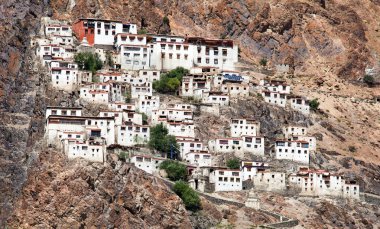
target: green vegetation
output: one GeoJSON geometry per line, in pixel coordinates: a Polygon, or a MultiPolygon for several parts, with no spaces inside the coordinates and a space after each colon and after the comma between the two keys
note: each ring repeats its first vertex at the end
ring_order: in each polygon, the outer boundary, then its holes
{"type": "Polygon", "coordinates": [[[83,70],[87,70],[93,72],[91,73],[95,74],[97,70],[101,69],[103,65],[98,55],[90,52],[83,52],[76,54],[74,58],[75,61],[78,65],[79,69],[83,70]]]}
{"type": "Polygon", "coordinates": [[[111,67],[113,67],[114,63],[113,62],[112,55],[110,51],[107,51],[106,54],[106,64],[111,67]]]}
{"type": "Polygon", "coordinates": [[[157,91],[161,93],[172,93],[176,92],[176,91],[180,85],[182,80],[182,77],[187,74],[188,74],[188,70],[181,67],[177,67],[177,68],[170,71],[166,73],[161,75],[160,80],[154,82],[153,84],[153,88],[157,91]]]}
{"type": "Polygon", "coordinates": [[[152,148],[157,150],[161,152],[170,152],[172,146],[173,147],[178,149],[179,147],[176,140],[174,136],[170,135],[168,135],[168,129],[161,123],[151,128],[150,129],[150,137],[149,146],[152,148]]]}
{"type": "Polygon", "coordinates": [[[227,167],[231,169],[239,169],[240,167],[240,160],[238,158],[235,158],[227,160],[227,167]]]}
{"type": "Polygon", "coordinates": [[[140,29],[139,29],[137,33],[141,35],[142,34],[147,34],[148,33],[146,29],[147,28],[142,28],[140,29]]]}
{"type": "Polygon", "coordinates": [[[124,95],[125,101],[126,103],[130,103],[131,101],[131,93],[130,89],[126,91],[124,95]]]}
{"type": "Polygon", "coordinates": [[[187,210],[196,211],[200,209],[201,207],[201,202],[198,193],[191,188],[186,182],[182,181],[177,181],[174,186],[173,189],[173,190],[183,201],[187,210]]]}
{"type": "Polygon", "coordinates": [[[143,124],[145,125],[148,124],[148,116],[143,112],[141,112],[143,124]]]}
{"type": "Polygon", "coordinates": [[[169,179],[173,181],[186,180],[187,176],[186,166],[182,164],[177,161],[171,160],[166,160],[160,164],[160,169],[161,169],[165,170],[167,174],[169,179]]]}
{"type": "Polygon", "coordinates": [[[93,83],[97,83],[101,81],[100,80],[98,75],[93,75],[92,80],[93,83]]]}
{"type": "Polygon", "coordinates": [[[168,17],[166,16],[164,16],[162,22],[164,25],[169,25],[170,22],[168,17]]]}
{"type": "Polygon", "coordinates": [[[118,157],[119,157],[120,160],[125,162],[129,155],[128,152],[123,152],[119,153],[118,157]]]}
{"type": "Polygon", "coordinates": [[[371,87],[372,86],[374,85],[375,81],[374,77],[370,75],[365,75],[363,79],[363,82],[367,84],[367,85],[371,87]]]}
{"type": "Polygon", "coordinates": [[[266,65],[267,67],[267,59],[263,58],[260,60],[260,65],[265,67],[266,65]]]}
{"type": "Polygon", "coordinates": [[[320,103],[318,100],[319,99],[314,99],[309,102],[309,105],[312,111],[313,109],[314,111],[318,110],[320,103]]]}

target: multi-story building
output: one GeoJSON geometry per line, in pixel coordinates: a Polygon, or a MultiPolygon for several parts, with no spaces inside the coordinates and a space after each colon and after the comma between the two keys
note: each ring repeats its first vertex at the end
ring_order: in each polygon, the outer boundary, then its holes
{"type": "Polygon", "coordinates": [[[71,27],[67,25],[54,24],[50,24],[45,26],[45,36],[57,36],[55,35],[64,36],[72,36],[72,31],[71,27]]]}
{"type": "Polygon", "coordinates": [[[281,191],[286,189],[286,174],[281,172],[265,171],[257,171],[256,175],[254,177],[253,175],[253,180],[254,188],[259,190],[272,191],[281,191]]]}
{"type": "Polygon", "coordinates": [[[152,110],[154,110],[158,109],[160,105],[160,101],[158,96],[142,96],[137,99],[136,100],[136,109],[137,109],[141,112],[145,113],[146,115],[150,117],[152,114],[152,110]]]}
{"type": "Polygon", "coordinates": [[[307,133],[308,129],[309,128],[302,126],[293,125],[283,126],[283,131],[285,138],[289,138],[293,136],[306,136],[308,132],[307,133]]]}
{"type": "Polygon", "coordinates": [[[307,164],[309,163],[309,142],[305,141],[297,141],[281,140],[277,140],[275,144],[275,151],[276,159],[281,159],[290,160],[307,164]]]}
{"type": "Polygon", "coordinates": [[[231,136],[234,137],[240,137],[244,135],[255,136],[257,136],[260,132],[260,123],[252,119],[231,119],[230,124],[230,128],[231,136]]]}
{"type": "Polygon", "coordinates": [[[156,70],[144,69],[145,70],[140,70],[139,73],[139,78],[144,79],[148,82],[153,82],[160,79],[160,71],[156,70]]]}
{"type": "Polygon", "coordinates": [[[254,136],[244,136],[241,138],[220,138],[213,140],[209,141],[209,150],[214,152],[221,153],[247,152],[257,155],[264,155],[265,147],[264,137],[254,136]]]}
{"type": "Polygon", "coordinates": [[[203,102],[205,103],[212,104],[217,104],[221,106],[228,106],[229,104],[229,95],[222,92],[217,92],[213,91],[215,92],[209,92],[207,96],[206,94],[203,98],[203,102]]]}
{"type": "Polygon", "coordinates": [[[73,59],[76,52],[76,49],[72,46],[66,46],[50,44],[45,44],[43,45],[39,45],[36,50],[36,54],[39,58],[41,61],[43,65],[47,65],[49,63],[54,59],[73,59]]]}
{"type": "Polygon", "coordinates": [[[241,164],[242,177],[243,181],[249,180],[253,180],[253,177],[256,176],[257,172],[261,172],[266,170],[270,168],[269,167],[268,163],[251,161],[242,161],[241,164]]]}
{"type": "Polygon", "coordinates": [[[153,125],[158,124],[162,122],[173,121],[179,121],[192,120],[193,118],[193,111],[190,109],[181,109],[172,108],[168,108],[164,109],[152,110],[152,123],[153,125]]]}
{"type": "Polygon", "coordinates": [[[222,92],[229,95],[231,99],[232,98],[237,98],[248,97],[249,95],[249,85],[244,83],[240,83],[224,82],[223,83],[221,86],[221,92],[222,92]]]}
{"type": "Polygon", "coordinates": [[[285,107],[286,105],[287,97],[290,93],[290,86],[286,84],[286,82],[285,81],[275,80],[267,81],[269,80],[261,80],[259,84],[261,88],[261,93],[263,97],[265,102],[271,103],[275,105],[277,105],[281,107],[285,107]]]}
{"type": "Polygon", "coordinates": [[[183,121],[175,122],[176,121],[163,122],[165,126],[166,126],[168,130],[168,134],[171,135],[178,137],[188,137],[195,138],[194,124],[192,120],[185,120],[187,121],[183,121]]]}
{"type": "Polygon", "coordinates": [[[130,146],[141,144],[145,144],[149,141],[150,137],[150,129],[148,125],[142,125],[136,124],[132,122],[126,122],[122,125],[117,127],[117,142],[119,145],[130,146]]]}
{"type": "Polygon", "coordinates": [[[136,99],[141,97],[146,98],[146,96],[152,96],[152,84],[150,83],[145,83],[137,86],[133,85],[131,87],[131,95],[132,99],[136,99]]]}
{"type": "Polygon", "coordinates": [[[210,173],[209,182],[215,185],[215,192],[224,191],[239,191],[243,189],[242,180],[242,173],[240,170],[220,169],[216,169],[216,170],[210,173]]]}
{"type": "Polygon", "coordinates": [[[211,166],[212,162],[212,155],[206,151],[191,151],[185,155],[185,161],[191,165],[203,167],[203,166],[207,166],[207,167],[211,166]]]}
{"type": "Polygon", "coordinates": [[[336,174],[331,174],[330,172],[323,170],[311,170],[304,168],[306,169],[300,169],[297,173],[289,175],[289,184],[292,186],[297,187],[301,189],[301,194],[305,195],[320,196],[326,196],[324,195],[343,197],[356,199],[360,199],[360,194],[359,185],[354,181],[349,181],[344,179],[343,177],[336,174]]]}
{"type": "Polygon", "coordinates": [[[87,141],[74,140],[66,139],[65,141],[67,142],[65,152],[67,155],[69,159],[80,158],[82,158],[89,161],[96,162],[104,162],[106,159],[106,144],[101,140],[85,140],[87,141]]]}
{"type": "Polygon", "coordinates": [[[180,157],[183,160],[187,159],[186,158],[186,154],[196,151],[202,151],[204,148],[203,144],[199,139],[186,137],[176,137],[178,145],[179,145],[180,157]]]}
{"type": "Polygon", "coordinates": [[[51,78],[53,87],[63,90],[70,91],[74,91],[79,84],[78,77],[78,66],[76,63],[63,61],[51,61],[51,78]]]}
{"type": "Polygon", "coordinates": [[[181,94],[180,95],[184,97],[189,97],[202,98],[204,92],[209,92],[211,88],[211,82],[203,75],[187,75],[183,77],[182,81],[182,85],[180,90],[181,94]]]}
{"type": "Polygon", "coordinates": [[[112,102],[108,103],[108,108],[112,110],[119,111],[127,110],[131,111],[135,111],[136,109],[136,105],[132,103],[116,102],[112,102]]]}
{"type": "Polygon", "coordinates": [[[80,107],[65,107],[51,106],[47,106],[46,109],[46,120],[50,115],[61,116],[82,116],[82,108],[80,107]]]}
{"type": "Polygon", "coordinates": [[[89,45],[114,45],[115,39],[115,35],[121,33],[137,34],[137,28],[136,24],[128,23],[116,20],[97,19],[85,18],[81,18],[73,24],[72,29],[79,41],[82,41],[85,37],[87,40],[89,45]]]}

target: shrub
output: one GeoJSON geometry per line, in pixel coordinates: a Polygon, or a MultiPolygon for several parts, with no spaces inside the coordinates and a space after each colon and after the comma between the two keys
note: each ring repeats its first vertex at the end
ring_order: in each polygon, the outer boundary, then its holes
{"type": "Polygon", "coordinates": [[[198,193],[191,188],[186,182],[182,181],[177,181],[174,186],[173,189],[173,190],[183,201],[185,205],[186,209],[190,210],[195,211],[199,210],[201,207],[201,202],[198,193]]]}
{"type": "Polygon", "coordinates": [[[166,16],[164,16],[162,21],[163,23],[164,24],[169,25],[170,22],[168,17],[166,16]]]}
{"type": "Polygon", "coordinates": [[[350,152],[355,153],[357,149],[356,148],[355,146],[349,146],[348,149],[350,152]]]}
{"type": "Polygon", "coordinates": [[[160,169],[161,169],[165,170],[167,174],[169,179],[173,181],[184,180],[186,180],[187,176],[187,173],[186,166],[182,164],[177,161],[170,160],[166,160],[160,164],[160,169]]]}
{"type": "Polygon", "coordinates": [[[161,123],[151,128],[150,129],[150,137],[149,146],[161,152],[170,152],[170,151],[173,147],[175,150],[179,148],[175,137],[171,135],[168,135],[168,131],[166,127],[161,123]]]}
{"type": "Polygon", "coordinates": [[[267,59],[263,58],[260,60],[260,65],[265,67],[266,65],[267,67],[267,59]]]}
{"type": "Polygon", "coordinates": [[[122,152],[120,153],[119,153],[118,157],[120,160],[125,162],[129,155],[128,152],[122,152]]]}
{"type": "Polygon", "coordinates": [[[369,86],[373,86],[375,82],[374,77],[370,75],[365,75],[363,79],[364,83],[365,83],[369,86]]]}
{"type": "Polygon", "coordinates": [[[114,63],[113,62],[112,55],[110,51],[107,51],[106,54],[106,64],[111,67],[113,67],[114,63]]]}
{"type": "Polygon", "coordinates": [[[141,35],[142,34],[147,34],[147,30],[145,28],[141,28],[140,31],[139,29],[137,33],[141,35]]]}
{"type": "Polygon", "coordinates": [[[75,62],[78,64],[79,69],[83,70],[87,70],[92,72],[94,75],[96,71],[102,68],[102,62],[99,57],[98,54],[96,54],[89,52],[80,52],[82,53],[77,53],[74,57],[75,62]]]}
{"type": "Polygon", "coordinates": [[[227,162],[227,167],[231,169],[239,169],[240,167],[240,162],[238,158],[232,158],[234,159],[229,159],[227,162]]]}
{"type": "Polygon", "coordinates": [[[318,110],[320,103],[318,100],[319,99],[314,99],[310,101],[309,104],[310,108],[315,111],[318,110]]]}
{"type": "Polygon", "coordinates": [[[153,84],[153,88],[157,91],[161,93],[171,93],[176,92],[180,85],[182,80],[182,77],[187,74],[188,74],[188,70],[181,67],[172,70],[166,73],[161,75],[160,80],[154,82],[153,84]]]}

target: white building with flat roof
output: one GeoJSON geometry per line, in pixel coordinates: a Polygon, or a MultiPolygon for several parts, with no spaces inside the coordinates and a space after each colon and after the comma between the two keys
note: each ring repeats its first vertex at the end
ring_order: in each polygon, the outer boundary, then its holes
{"type": "Polygon", "coordinates": [[[135,111],[136,109],[136,105],[132,103],[116,102],[112,102],[108,103],[108,108],[112,110],[119,111],[127,110],[131,111],[135,111]]]}
{"type": "Polygon", "coordinates": [[[219,138],[214,140],[210,140],[209,143],[209,150],[213,152],[222,153],[248,152],[255,155],[259,155],[263,156],[264,155],[265,147],[265,142],[264,137],[256,136],[244,136],[240,138],[235,137],[225,138],[219,138]]]}
{"type": "Polygon", "coordinates": [[[308,133],[308,128],[303,126],[292,125],[288,125],[283,127],[283,131],[285,138],[289,138],[293,136],[306,136],[308,133]]]}
{"type": "Polygon", "coordinates": [[[305,115],[309,115],[310,113],[309,99],[308,101],[306,98],[299,96],[288,96],[287,99],[288,99],[288,103],[291,109],[296,110],[300,112],[305,115]]]}
{"type": "Polygon", "coordinates": [[[240,170],[220,169],[216,169],[216,170],[210,173],[209,181],[215,185],[215,192],[224,191],[240,191],[243,189],[242,182],[242,174],[240,170]]]}
{"type": "Polygon", "coordinates": [[[51,106],[47,106],[46,109],[46,120],[50,115],[61,116],[82,116],[82,108],[80,107],[67,107],[51,106]]]}
{"type": "Polygon", "coordinates": [[[229,95],[231,99],[232,98],[237,98],[248,97],[249,95],[249,85],[244,83],[233,83],[229,82],[227,83],[223,83],[221,86],[221,92],[222,92],[229,95]]]}
{"type": "Polygon", "coordinates": [[[201,166],[199,167],[206,166],[211,166],[212,162],[212,155],[207,151],[191,151],[185,155],[185,159],[188,164],[195,166],[201,166]]]}
{"type": "Polygon", "coordinates": [[[65,36],[72,36],[72,29],[69,25],[53,24],[49,24],[45,26],[45,36],[65,36]]]}
{"type": "Polygon", "coordinates": [[[162,123],[167,127],[168,131],[169,136],[170,135],[182,137],[188,137],[195,138],[195,132],[194,125],[193,121],[187,120],[188,121],[183,121],[177,122],[173,121],[165,122],[162,123]]]}
{"type": "Polygon", "coordinates": [[[161,158],[143,155],[133,155],[130,159],[130,163],[134,164],[134,166],[145,171],[146,172],[154,175],[158,173],[160,169],[159,168],[160,164],[166,159],[162,158],[161,158]]]}
{"type": "Polygon", "coordinates": [[[290,186],[297,187],[301,189],[301,194],[305,195],[318,196],[332,196],[349,198],[356,199],[360,200],[360,194],[359,185],[355,182],[351,182],[346,180],[341,176],[334,174],[324,170],[318,170],[301,169],[297,173],[289,175],[289,182],[290,186]]]}
{"type": "Polygon", "coordinates": [[[117,143],[120,145],[127,146],[131,146],[148,143],[148,142],[150,138],[150,127],[147,125],[142,125],[136,124],[132,122],[125,122],[123,125],[115,127],[117,128],[117,143]]]}
{"type": "Polygon", "coordinates": [[[146,96],[152,96],[152,84],[150,83],[147,83],[136,86],[134,85],[131,86],[131,95],[132,99],[137,99],[141,97],[146,98],[146,96]]]}
{"type": "Polygon", "coordinates": [[[281,191],[286,189],[286,174],[281,172],[263,171],[258,171],[255,176],[253,176],[254,189],[260,190],[271,191],[281,191]]]}
{"type": "Polygon", "coordinates": [[[269,167],[268,163],[263,162],[251,161],[241,161],[241,165],[242,177],[243,181],[249,180],[253,180],[253,177],[256,176],[257,172],[265,171],[265,170],[269,169],[269,167]]]}
{"type": "Polygon", "coordinates": [[[229,95],[222,92],[210,92],[204,96],[202,101],[204,102],[202,103],[213,104],[217,104],[221,106],[228,106],[229,104],[229,95]]]}
{"type": "Polygon", "coordinates": [[[189,109],[168,108],[164,109],[152,110],[152,124],[154,125],[158,124],[162,122],[173,121],[179,121],[192,120],[193,118],[193,110],[189,109]]]}
{"type": "Polygon", "coordinates": [[[69,140],[67,138],[67,148],[65,149],[65,153],[66,153],[69,159],[82,158],[89,161],[103,163],[106,159],[106,146],[103,141],[87,140],[88,141],[69,140]]]}
{"type": "Polygon", "coordinates": [[[78,66],[76,63],[63,61],[51,61],[51,66],[50,70],[51,76],[52,86],[58,89],[64,90],[67,91],[74,91],[79,84],[78,79],[78,66]]]}
{"type": "Polygon", "coordinates": [[[305,141],[297,141],[281,140],[277,140],[275,144],[275,151],[276,159],[281,159],[290,160],[307,164],[309,163],[309,142],[305,141]]]}
{"type": "Polygon", "coordinates": [[[186,160],[186,154],[187,154],[194,151],[201,151],[205,148],[204,147],[203,143],[199,139],[186,137],[176,137],[177,142],[179,146],[180,153],[180,157],[182,160],[186,160]]]}
{"type": "Polygon", "coordinates": [[[185,75],[187,76],[183,76],[182,83],[180,90],[181,94],[179,94],[183,97],[189,97],[202,98],[203,93],[205,92],[209,92],[211,88],[211,81],[207,79],[204,75],[185,75]]]}
{"type": "Polygon", "coordinates": [[[149,96],[145,95],[147,96],[142,96],[135,100],[136,101],[135,103],[136,109],[137,109],[141,112],[145,113],[146,115],[150,117],[152,115],[152,111],[158,109],[160,106],[160,101],[159,96],[149,96]]]}
{"type": "Polygon", "coordinates": [[[230,124],[230,128],[231,136],[234,137],[240,137],[244,135],[255,136],[257,136],[260,132],[260,123],[252,119],[231,119],[230,124]]]}
{"type": "Polygon", "coordinates": [[[139,70],[139,78],[144,79],[146,79],[147,82],[152,82],[156,81],[160,79],[160,71],[152,69],[142,69],[144,70],[139,70]]]}

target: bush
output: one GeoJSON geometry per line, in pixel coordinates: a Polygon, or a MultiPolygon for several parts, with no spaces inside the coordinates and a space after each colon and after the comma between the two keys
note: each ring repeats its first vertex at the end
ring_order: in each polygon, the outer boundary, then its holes
{"type": "Polygon", "coordinates": [[[180,85],[182,80],[182,77],[187,74],[188,74],[188,70],[181,67],[177,67],[177,68],[170,71],[166,73],[161,75],[160,80],[154,82],[153,84],[153,88],[157,91],[161,93],[171,93],[176,92],[180,85]]]}
{"type": "Polygon", "coordinates": [[[178,145],[175,137],[171,135],[168,135],[168,131],[166,127],[161,123],[151,128],[150,129],[150,137],[149,146],[161,152],[170,152],[170,151],[173,147],[175,151],[176,150],[180,147],[178,145]]]}
{"type": "Polygon", "coordinates": [[[309,104],[310,108],[315,111],[318,110],[320,104],[318,100],[319,99],[314,99],[310,101],[309,104]]]}
{"type": "Polygon", "coordinates": [[[263,58],[260,60],[260,65],[265,67],[266,65],[267,67],[267,59],[263,58]]]}
{"type": "Polygon", "coordinates": [[[166,16],[164,16],[162,21],[163,23],[164,24],[169,25],[170,22],[168,17],[166,16]]]}
{"type": "Polygon", "coordinates": [[[74,58],[75,62],[77,63],[80,70],[86,70],[91,71],[94,75],[96,72],[96,71],[102,68],[102,62],[97,54],[96,54],[89,52],[80,52],[82,53],[77,53],[74,58]]]}
{"type": "Polygon", "coordinates": [[[147,30],[145,28],[141,28],[140,31],[139,29],[137,33],[141,35],[142,34],[147,34],[147,30]]]}
{"type": "Polygon", "coordinates": [[[355,153],[357,150],[355,146],[349,146],[349,148],[348,148],[350,152],[355,153]]]}
{"type": "Polygon", "coordinates": [[[170,160],[166,160],[160,164],[160,169],[161,169],[165,170],[167,174],[169,179],[173,181],[184,180],[186,180],[187,176],[187,171],[186,166],[182,164],[177,161],[170,160]]]}
{"type": "Polygon", "coordinates": [[[201,207],[201,202],[198,193],[191,188],[186,182],[182,181],[177,181],[179,182],[176,182],[173,188],[173,190],[183,201],[185,205],[186,209],[190,210],[195,211],[199,210],[201,207]]]}
{"type": "Polygon", "coordinates": [[[373,76],[369,75],[365,75],[363,79],[364,83],[365,83],[369,86],[373,86],[375,82],[375,80],[373,76]]]}
{"type": "Polygon", "coordinates": [[[118,157],[119,159],[120,160],[125,162],[129,155],[128,152],[123,152],[119,153],[118,157]]]}
{"type": "Polygon", "coordinates": [[[232,158],[234,159],[229,159],[227,162],[227,167],[231,169],[239,169],[240,167],[240,160],[237,158],[232,158]]]}

